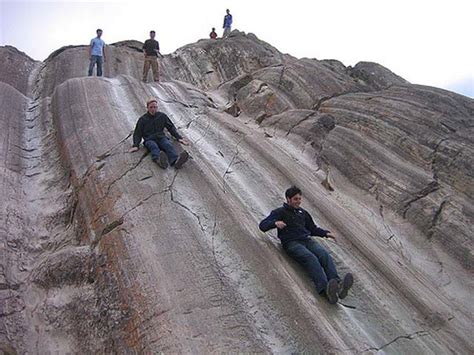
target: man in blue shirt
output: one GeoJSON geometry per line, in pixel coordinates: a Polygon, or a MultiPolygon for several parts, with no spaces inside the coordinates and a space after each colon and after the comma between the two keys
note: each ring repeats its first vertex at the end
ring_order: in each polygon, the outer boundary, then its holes
{"type": "Polygon", "coordinates": [[[103,30],[97,29],[96,34],[97,32],[97,37],[92,39],[90,43],[89,52],[90,62],[88,75],[92,77],[94,65],[97,64],[97,76],[102,76],[102,65],[105,60],[105,52],[104,50],[105,46],[105,42],[101,38],[103,30]]]}
{"type": "Polygon", "coordinates": [[[315,284],[317,292],[322,295],[326,295],[329,303],[334,305],[340,299],[345,298],[353,283],[353,277],[351,273],[347,273],[341,282],[334,263],[331,256],[324,248],[311,238],[311,236],[316,236],[335,239],[335,237],[330,231],[317,227],[312,218],[308,212],[300,207],[302,199],[302,192],[298,187],[293,186],[286,190],[285,194],[287,202],[283,206],[272,211],[270,215],[260,222],[259,227],[263,232],[276,228],[278,230],[277,234],[286,253],[304,267],[315,284]]]}
{"type": "Polygon", "coordinates": [[[223,26],[224,30],[223,34],[223,38],[225,38],[230,34],[231,30],[232,20],[232,16],[229,9],[227,9],[226,12],[227,13],[224,18],[224,22],[223,26]]]}

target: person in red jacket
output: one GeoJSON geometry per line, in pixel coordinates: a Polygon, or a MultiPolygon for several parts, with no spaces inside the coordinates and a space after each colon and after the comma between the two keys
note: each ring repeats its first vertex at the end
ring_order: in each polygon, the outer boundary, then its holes
{"type": "Polygon", "coordinates": [[[212,30],[210,34],[209,35],[210,39],[216,39],[217,37],[217,33],[215,32],[215,28],[212,28],[212,30]]]}

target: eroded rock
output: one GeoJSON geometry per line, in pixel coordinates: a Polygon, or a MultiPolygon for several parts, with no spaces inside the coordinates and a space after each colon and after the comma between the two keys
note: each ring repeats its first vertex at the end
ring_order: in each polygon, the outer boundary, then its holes
{"type": "Polygon", "coordinates": [[[67,46],[56,51],[41,65],[10,48],[2,48],[0,54],[22,69],[7,75],[0,70],[0,90],[3,109],[0,152],[2,262],[0,272],[0,348],[5,352],[33,353],[190,352],[358,352],[382,350],[404,353],[468,353],[472,348],[472,240],[473,196],[472,155],[473,100],[443,90],[413,85],[378,64],[362,62],[349,69],[337,60],[298,59],[282,53],[253,35],[235,31],[226,40],[200,40],[160,59],[161,83],[147,84],[140,82],[143,58],[139,41],[124,41],[109,46],[104,78],[87,78],[87,46],[67,46]],[[256,227],[260,219],[283,201],[282,193],[291,183],[303,187],[305,206],[319,224],[338,235],[338,244],[320,240],[333,254],[340,272],[353,271],[357,279],[352,295],[333,308],[317,295],[303,272],[276,247],[274,235],[263,236],[256,227]],[[182,170],[158,170],[144,150],[130,155],[131,133],[148,97],[158,97],[159,109],[167,113],[191,143],[191,158],[182,170]]]}

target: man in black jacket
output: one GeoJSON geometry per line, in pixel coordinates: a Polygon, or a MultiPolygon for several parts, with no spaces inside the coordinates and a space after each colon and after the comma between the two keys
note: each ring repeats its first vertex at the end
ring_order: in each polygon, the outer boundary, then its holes
{"type": "Polygon", "coordinates": [[[151,67],[153,74],[153,78],[155,82],[159,81],[159,71],[157,57],[161,56],[160,51],[159,42],[155,40],[155,31],[150,31],[150,38],[145,41],[143,47],[144,58],[143,79],[144,82],[147,82],[148,73],[151,67]]]}
{"type": "Polygon", "coordinates": [[[260,222],[259,228],[264,232],[277,227],[277,234],[286,253],[304,267],[315,284],[317,292],[327,296],[329,303],[334,304],[340,299],[345,298],[353,283],[353,277],[351,273],[346,274],[342,282],[339,277],[334,263],[329,253],[321,246],[310,237],[315,236],[336,239],[330,231],[317,227],[309,213],[300,207],[302,198],[301,190],[295,186],[286,190],[285,194],[287,202],[281,207],[272,211],[270,215],[260,222]]]}
{"type": "Polygon", "coordinates": [[[140,117],[135,128],[133,136],[133,146],[130,150],[130,152],[138,151],[140,143],[143,138],[145,147],[151,152],[152,160],[158,164],[161,168],[165,169],[170,165],[178,169],[188,160],[189,154],[185,151],[178,155],[172,143],[164,133],[165,127],[171,135],[181,143],[188,146],[189,142],[179,134],[176,128],[169,118],[165,113],[157,111],[158,106],[156,99],[152,99],[147,102],[147,113],[140,117]]]}

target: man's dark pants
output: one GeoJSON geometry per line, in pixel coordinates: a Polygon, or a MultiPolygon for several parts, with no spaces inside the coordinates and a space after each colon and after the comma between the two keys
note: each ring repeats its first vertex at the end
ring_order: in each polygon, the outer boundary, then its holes
{"type": "Polygon", "coordinates": [[[93,69],[95,64],[97,64],[97,76],[102,76],[102,70],[103,58],[102,56],[92,55],[90,59],[90,63],[89,68],[88,75],[91,76],[93,75],[93,69]]]}
{"type": "Polygon", "coordinates": [[[161,150],[165,152],[168,158],[170,165],[172,165],[177,161],[178,155],[175,148],[170,140],[166,137],[159,137],[161,138],[152,139],[145,141],[144,144],[149,151],[151,152],[152,156],[152,160],[156,161],[158,159],[159,153],[161,150]]]}
{"type": "Polygon", "coordinates": [[[332,258],[326,250],[312,239],[309,238],[304,240],[291,241],[284,244],[283,248],[288,255],[302,265],[309,274],[316,286],[316,289],[318,293],[325,291],[328,281],[332,279],[339,279],[334,262],[333,262],[332,258]]]}

